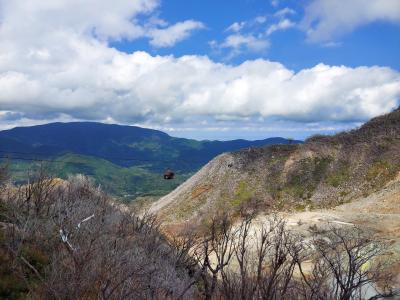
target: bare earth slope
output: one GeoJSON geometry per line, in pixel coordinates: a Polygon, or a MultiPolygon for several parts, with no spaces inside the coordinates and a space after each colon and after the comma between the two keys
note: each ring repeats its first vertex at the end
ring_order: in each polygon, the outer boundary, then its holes
{"type": "MultiPolygon", "coordinates": [[[[356,202],[347,204],[343,208],[346,212],[360,204],[365,211],[381,209],[380,201],[372,201],[369,197],[380,197],[379,191],[387,189],[387,184],[396,178],[400,170],[400,109],[391,113],[371,120],[357,130],[332,136],[322,136],[311,138],[302,145],[278,145],[261,148],[251,148],[218,156],[175,190],[152,205],[150,211],[157,214],[169,223],[181,224],[185,222],[198,221],[218,211],[231,211],[235,213],[241,209],[251,209],[261,213],[267,213],[272,210],[298,212],[333,207],[363,198],[362,204],[356,202]]],[[[393,215],[398,213],[391,208],[387,208],[393,215]]]]}

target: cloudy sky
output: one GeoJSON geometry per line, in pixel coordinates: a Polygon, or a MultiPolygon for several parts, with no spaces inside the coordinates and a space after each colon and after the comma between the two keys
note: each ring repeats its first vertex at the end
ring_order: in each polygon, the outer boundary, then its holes
{"type": "Polygon", "coordinates": [[[171,0],[0,0],[0,129],[59,121],[83,120],[144,126],[164,130],[172,135],[202,139],[227,139],[240,138],[257,139],[275,136],[302,138],[318,133],[331,133],[356,127],[372,117],[392,110],[400,104],[400,0],[394,0],[171,0]]]}

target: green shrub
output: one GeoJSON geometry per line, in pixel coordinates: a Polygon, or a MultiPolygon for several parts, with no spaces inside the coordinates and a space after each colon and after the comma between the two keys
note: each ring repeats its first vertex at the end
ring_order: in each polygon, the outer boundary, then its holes
{"type": "Polygon", "coordinates": [[[337,171],[329,176],[328,175],[327,182],[328,184],[334,187],[338,187],[350,179],[351,174],[350,173],[350,169],[348,165],[347,164],[342,166],[337,170],[337,171]]]}
{"type": "Polygon", "coordinates": [[[376,161],[368,170],[367,175],[367,179],[368,181],[372,181],[378,178],[389,179],[390,176],[392,172],[392,170],[391,166],[388,162],[384,161],[376,161]]]}
{"type": "Polygon", "coordinates": [[[252,197],[254,193],[250,190],[248,185],[245,181],[241,181],[236,187],[233,200],[231,202],[232,206],[236,207],[250,200],[252,197]]]}

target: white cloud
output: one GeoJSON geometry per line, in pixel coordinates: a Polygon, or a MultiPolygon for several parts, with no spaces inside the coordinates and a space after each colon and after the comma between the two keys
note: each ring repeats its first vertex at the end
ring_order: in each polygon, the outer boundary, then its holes
{"type": "Polygon", "coordinates": [[[331,42],[327,42],[323,44],[322,43],[322,47],[329,48],[336,48],[341,46],[342,44],[341,42],[337,42],[329,41],[331,42]]]}
{"type": "Polygon", "coordinates": [[[239,32],[246,24],[246,22],[235,22],[229,26],[225,31],[239,32]]]}
{"type": "Polygon", "coordinates": [[[226,49],[229,51],[225,58],[227,61],[245,52],[258,53],[263,53],[268,49],[269,45],[269,41],[262,36],[256,36],[250,33],[249,34],[235,33],[229,35],[225,38],[223,42],[219,43],[214,40],[210,41],[209,44],[213,49],[218,51],[226,49]]]}
{"type": "Polygon", "coordinates": [[[230,31],[236,33],[243,31],[245,29],[249,29],[260,26],[260,25],[265,23],[267,20],[268,19],[264,16],[258,16],[253,19],[248,21],[236,22],[233,23],[228,27],[224,30],[226,31],[230,31]]]}
{"type": "Polygon", "coordinates": [[[249,52],[252,53],[264,53],[269,48],[270,44],[264,32],[259,30],[265,26],[261,26],[268,20],[265,16],[258,16],[248,21],[236,22],[232,23],[229,27],[225,29],[225,32],[230,32],[221,43],[215,40],[211,40],[209,43],[210,47],[220,53],[222,53],[224,49],[228,49],[228,54],[224,53],[224,59],[229,60],[243,53],[249,52]]]}
{"type": "Polygon", "coordinates": [[[302,28],[307,34],[308,40],[312,42],[327,42],[339,38],[361,26],[376,21],[383,21],[396,23],[400,23],[400,0],[314,0],[305,8],[305,15],[302,21],[302,28]]]}
{"type": "Polygon", "coordinates": [[[27,33],[35,34],[30,38],[34,40],[49,31],[54,31],[67,29],[72,32],[79,34],[95,35],[103,39],[135,38],[143,35],[143,28],[134,21],[136,16],[152,12],[159,4],[159,0],[131,0],[109,1],[87,0],[83,1],[79,0],[31,0],[27,1],[17,0],[10,1],[4,0],[0,0],[0,17],[2,25],[2,33],[14,34],[14,38],[28,38],[27,33]]]}
{"type": "Polygon", "coordinates": [[[146,24],[147,27],[151,29],[156,28],[163,28],[168,27],[169,23],[165,20],[162,19],[157,16],[151,16],[148,20],[146,24]]]}
{"type": "MultiPolygon", "coordinates": [[[[0,19],[1,29],[0,36],[5,42],[9,38],[15,42],[19,41],[25,44],[29,44],[32,48],[41,44],[44,39],[48,41],[47,45],[51,45],[50,40],[58,40],[64,38],[66,43],[70,37],[75,36],[90,38],[105,42],[124,39],[131,40],[139,38],[149,38],[152,45],[158,47],[170,47],[184,39],[188,38],[193,30],[205,27],[201,22],[190,20],[179,22],[175,24],[169,24],[164,20],[157,17],[156,10],[160,4],[158,0],[121,0],[112,2],[103,0],[32,0],[28,1],[18,0],[9,1],[5,0],[0,0],[0,19]],[[138,21],[141,16],[145,16],[141,22],[138,21]]],[[[45,55],[46,49],[34,49],[31,55],[45,55]]],[[[62,47],[58,46],[60,51],[62,47]]]]}
{"type": "Polygon", "coordinates": [[[149,35],[151,37],[150,44],[156,47],[170,47],[176,44],[176,43],[185,39],[190,35],[192,31],[205,28],[204,24],[200,22],[192,20],[185,20],[187,21],[177,23],[171,26],[165,28],[159,29],[154,29],[150,30],[149,35]]]}
{"type": "Polygon", "coordinates": [[[139,122],[146,120],[157,123],[168,121],[183,121],[202,116],[218,119],[218,116],[241,117],[266,117],[276,116],[283,118],[308,121],[365,119],[387,111],[399,104],[400,90],[400,74],[388,68],[372,67],[349,68],[320,65],[294,73],[280,64],[263,60],[249,61],[236,67],[215,63],[204,57],[195,56],[171,57],[152,56],[143,52],[138,52],[128,55],[106,47],[102,44],[88,44],[81,48],[86,53],[97,52],[94,57],[81,55],[77,56],[74,64],[61,66],[56,70],[50,65],[40,65],[43,71],[27,70],[23,72],[2,72],[0,79],[0,109],[22,114],[26,117],[37,118],[50,118],[62,113],[77,119],[102,120],[111,118],[119,122],[139,122]]]}
{"type": "MultiPolygon", "coordinates": [[[[329,120],[334,121],[364,120],[385,112],[399,105],[400,91],[400,73],[394,70],[382,67],[364,67],[354,68],[320,65],[294,73],[281,64],[259,59],[234,66],[214,62],[207,57],[197,56],[152,56],[144,52],[124,53],[110,47],[104,39],[130,35],[130,25],[99,30],[105,21],[82,16],[88,23],[74,16],[75,22],[87,25],[70,25],[67,21],[37,13],[43,18],[39,18],[34,14],[27,14],[23,23],[21,14],[16,13],[17,8],[27,13],[25,3],[13,1],[13,9],[7,13],[11,6],[10,2],[3,2],[2,19],[0,31],[0,123],[26,123],[30,120],[75,119],[114,121],[124,123],[139,123],[162,124],[174,122],[192,124],[194,120],[210,119],[215,121],[209,127],[218,126],[218,120],[244,120],[273,117],[290,120],[313,121],[329,120]],[[94,36],[90,33],[94,30],[99,32],[94,36]]],[[[226,46],[234,48],[246,47],[258,51],[266,48],[265,40],[261,41],[256,37],[238,34],[226,40],[226,46]]],[[[108,12],[115,17],[121,15],[122,20],[113,20],[114,24],[122,24],[124,19],[136,26],[134,21],[121,9],[121,13],[108,12]]],[[[148,12],[144,10],[136,10],[134,14],[148,12]]],[[[49,7],[59,2],[49,1],[49,7]]],[[[37,1],[39,5],[45,1],[37,1]]]]}
{"type": "Polygon", "coordinates": [[[271,0],[271,4],[274,8],[275,7],[279,6],[279,0],[271,0]]]}
{"type": "Polygon", "coordinates": [[[285,17],[287,15],[293,15],[297,13],[292,9],[287,7],[284,8],[280,10],[275,13],[274,12],[274,16],[279,17],[285,17]]]}
{"type": "Polygon", "coordinates": [[[285,18],[285,19],[280,20],[278,23],[270,25],[266,31],[267,35],[269,35],[276,31],[283,30],[287,30],[285,29],[291,28],[295,26],[295,23],[290,20],[285,18]]]}
{"type": "Polygon", "coordinates": [[[260,53],[265,51],[269,46],[269,41],[262,37],[257,37],[251,34],[244,34],[236,33],[238,34],[233,34],[226,37],[224,41],[216,47],[222,48],[226,48],[231,49],[231,56],[237,55],[243,51],[249,51],[255,53],[260,53]]]}
{"type": "Polygon", "coordinates": [[[257,16],[254,20],[254,22],[259,24],[263,24],[267,21],[267,17],[263,16],[257,16]]]}

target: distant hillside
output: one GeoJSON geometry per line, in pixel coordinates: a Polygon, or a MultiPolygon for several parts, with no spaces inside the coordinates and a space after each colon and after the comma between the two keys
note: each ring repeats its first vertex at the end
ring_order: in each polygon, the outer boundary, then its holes
{"type": "Polygon", "coordinates": [[[264,211],[275,210],[294,210],[301,211],[318,207],[332,207],[378,190],[400,173],[400,108],[392,113],[372,119],[359,129],[330,136],[318,136],[310,138],[303,145],[276,145],[258,148],[252,148],[223,154],[215,158],[189,179],[175,190],[152,205],[151,212],[157,212],[170,221],[198,220],[214,211],[237,211],[242,208],[264,211]]]}
{"type": "Polygon", "coordinates": [[[15,181],[25,181],[25,170],[44,159],[56,175],[64,178],[70,174],[81,173],[92,177],[108,191],[116,195],[132,198],[142,195],[164,195],[173,189],[210,160],[221,153],[248,147],[275,144],[300,143],[300,141],[290,141],[279,137],[256,141],[237,140],[229,141],[199,141],[172,137],[165,133],[160,131],[132,126],[126,126],[87,122],[74,122],[70,123],[54,123],[29,127],[21,127],[8,130],[0,131],[0,158],[10,157],[12,162],[11,168],[13,172],[15,181]],[[170,181],[163,180],[161,174],[167,168],[173,168],[177,173],[176,180],[170,181]]]}

